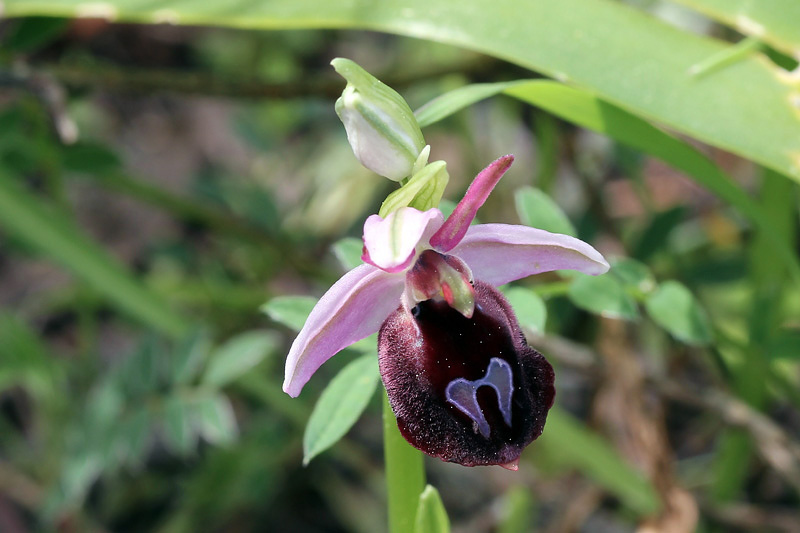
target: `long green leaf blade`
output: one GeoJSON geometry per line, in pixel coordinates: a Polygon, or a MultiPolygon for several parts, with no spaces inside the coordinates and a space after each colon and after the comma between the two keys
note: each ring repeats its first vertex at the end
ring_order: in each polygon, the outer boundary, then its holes
{"type": "Polygon", "coordinates": [[[465,4],[446,0],[384,0],[355,8],[351,0],[258,0],[236,4],[190,1],[153,3],[149,0],[111,0],[101,3],[87,3],[83,0],[5,0],[6,15],[102,16],[117,21],[218,25],[247,28],[274,29],[351,28],[375,30],[442,42],[492,55],[589,90],[643,118],[653,120],[708,143],[735,152],[800,181],[800,110],[797,105],[797,83],[759,54],[750,55],[735,64],[698,79],[690,74],[691,67],[731,46],[727,43],[685,32],[623,3],[600,0],[531,1],[521,4],[516,0],[474,0],[465,4]]]}
{"type": "Polygon", "coordinates": [[[746,35],[754,36],[789,54],[793,55],[800,51],[800,3],[794,0],[672,0],[692,8],[726,24],[734,27],[746,35]]]}
{"type": "Polygon", "coordinates": [[[76,228],[67,218],[55,211],[49,209],[34,196],[24,190],[7,176],[0,173],[0,228],[17,238],[69,270],[85,283],[93,287],[119,309],[162,333],[178,338],[189,329],[188,321],[170,309],[169,305],[154,292],[142,284],[120,264],[76,228]]]}
{"type": "Polygon", "coordinates": [[[423,106],[417,113],[422,125],[426,126],[485,98],[501,92],[543,109],[569,122],[607,135],[622,143],[643,151],[660,159],[691,177],[700,184],[736,208],[760,230],[771,247],[796,280],[800,280],[800,264],[795,253],[776,237],[777,232],[769,218],[761,207],[713,162],[689,145],[641,119],[584,91],[555,82],[538,80],[526,81],[520,81],[466,86],[447,93],[423,106]]]}
{"type": "Polygon", "coordinates": [[[643,475],[625,462],[607,440],[589,430],[570,414],[555,406],[548,414],[546,429],[536,445],[545,448],[548,454],[559,461],[576,467],[586,476],[616,496],[628,507],[642,516],[649,516],[657,512],[661,504],[653,486],[643,475]]]}

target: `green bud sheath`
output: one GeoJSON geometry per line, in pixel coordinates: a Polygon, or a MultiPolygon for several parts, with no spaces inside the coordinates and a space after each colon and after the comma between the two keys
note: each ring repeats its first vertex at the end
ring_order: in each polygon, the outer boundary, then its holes
{"type": "Polygon", "coordinates": [[[410,107],[398,93],[368,73],[353,61],[337,57],[331,63],[336,71],[348,81],[347,86],[336,103],[335,110],[345,127],[350,144],[356,156],[366,168],[397,182],[411,175],[416,162],[425,145],[422,133],[410,107]]]}

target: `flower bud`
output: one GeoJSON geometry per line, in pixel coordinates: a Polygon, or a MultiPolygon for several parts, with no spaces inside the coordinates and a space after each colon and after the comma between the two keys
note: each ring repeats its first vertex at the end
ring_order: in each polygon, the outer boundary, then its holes
{"type": "Polygon", "coordinates": [[[410,176],[417,160],[425,145],[422,133],[410,107],[398,93],[372,76],[351,60],[337,58],[332,61],[333,68],[348,81],[341,97],[336,101],[335,110],[345,127],[348,139],[356,156],[364,166],[384,177],[397,181],[410,176]]]}

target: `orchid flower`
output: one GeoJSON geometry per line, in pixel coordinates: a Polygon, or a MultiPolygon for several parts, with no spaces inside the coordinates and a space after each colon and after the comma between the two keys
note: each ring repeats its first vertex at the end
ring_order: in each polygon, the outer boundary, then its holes
{"type": "Polygon", "coordinates": [[[509,155],[499,158],[478,174],[461,201],[447,220],[438,209],[419,210],[404,206],[383,217],[372,215],[364,223],[362,264],[345,274],[318,301],[287,355],[284,391],[296,397],[315,371],[335,353],[379,330],[379,369],[401,432],[412,445],[433,456],[468,466],[498,464],[514,470],[522,449],[540,435],[555,395],[553,369],[543,356],[527,345],[513,311],[496,286],[535,274],[568,268],[595,275],[607,272],[609,265],[593,247],[575,238],[525,226],[500,224],[470,225],[486,198],[514,159],[509,155]]]}

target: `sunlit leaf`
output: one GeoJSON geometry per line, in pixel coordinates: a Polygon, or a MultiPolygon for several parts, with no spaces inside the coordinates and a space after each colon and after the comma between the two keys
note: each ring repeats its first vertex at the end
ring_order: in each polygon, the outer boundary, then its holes
{"type": "Polygon", "coordinates": [[[751,35],[763,40],[789,54],[796,54],[800,47],[800,4],[794,0],[673,0],[692,8],[733,27],[746,35],[751,35]]]}
{"type": "MultiPolygon", "coordinates": [[[[478,101],[492,94],[504,93],[541,108],[561,118],[591,130],[603,133],[624,144],[639,149],[664,161],[685,173],[725,201],[734,206],[762,232],[776,255],[790,270],[796,280],[800,281],[800,263],[795,253],[777,238],[774,225],[761,207],[712,161],[691,146],[628,112],[587,92],[563,84],[541,80],[522,81],[466,86],[444,94],[422,108],[429,110],[433,108],[436,112],[429,112],[430,116],[441,117],[458,109],[451,101],[462,107],[478,101]]],[[[654,250],[649,246],[648,253],[654,250]]]]}
{"type": "Polygon", "coordinates": [[[583,88],[642,117],[647,117],[682,133],[751,159],[800,180],[800,114],[792,102],[793,87],[780,76],[779,68],[755,54],[699,80],[689,74],[690,67],[730,47],[728,43],[683,31],[625,3],[600,0],[561,0],[557,2],[529,2],[521,12],[519,3],[475,0],[467,4],[443,0],[382,0],[377,8],[353,9],[351,0],[256,0],[235,6],[205,2],[144,2],[140,0],[111,0],[91,5],[82,0],[5,0],[5,15],[9,17],[29,15],[86,16],[87,5],[94,6],[97,16],[109,17],[119,22],[164,22],[197,25],[226,25],[258,29],[345,28],[376,30],[446,43],[487,54],[583,88]]]}

